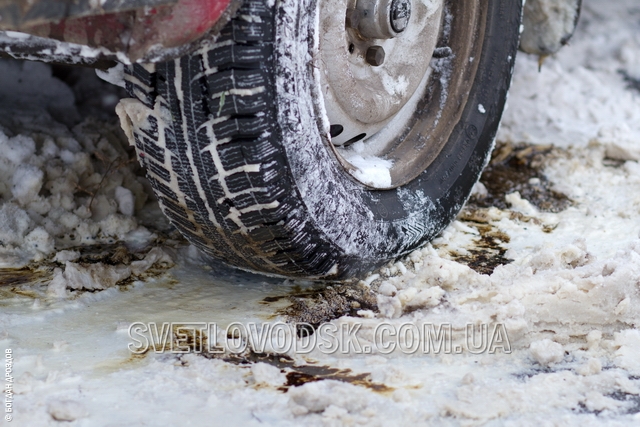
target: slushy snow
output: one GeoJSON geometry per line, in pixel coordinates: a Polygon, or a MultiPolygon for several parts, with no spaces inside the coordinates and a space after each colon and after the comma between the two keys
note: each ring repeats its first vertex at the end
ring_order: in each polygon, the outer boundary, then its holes
{"type": "MultiPolygon", "coordinates": [[[[359,335],[370,344],[379,325],[450,325],[459,352],[408,353],[399,346],[390,352],[360,353],[348,346],[344,353],[290,354],[296,365],[328,366],[364,375],[383,390],[329,378],[281,390],[293,368],[280,369],[268,363],[233,364],[195,354],[131,356],[127,328],[132,322],[207,321],[220,323],[273,320],[286,300],[275,298],[309,285],[237,273],[202,259],[191,247],[182,252],[172,278],[137,281],[124,292],[110,284],[129,271],[172,258],[159,249],[128,266],[80,263],[78,247],[69,245],[69,232],[93,243],[149,235],[139,224],[148,208],[141,206],[145,184],[128,164],[107,175],[103,166],[119,156],[121,140],[108,138],[110,127],[85,121],[68,127],[50,116],[45,127],[31,113],[2,110],[0,141],[0,234],[2,267],[19,267],[54,258],[58,269],[46,287],[49,294],[5,292],[1,286],[3,309],[0,313],[0,342],[14,352],[14,422],[37,427],[64,419],[84,426],[138,424],[163,425],[170,419],[187,420],[193,424],[282,425],[638,425],[640,394],[640,190],[640,97],[633,80],[640,78],[640,11],[635,0],[585,0],[581,23],[570,45],[545,61],[538,72],[538,58],[518,55],[510,98],[497,139],[504,142],[554,145],[552,152],[544,157],[544,173],[555,189],[571,198],[571,205],[559,213],[542,212],[517,191],[504,197],[509,209],[485,208],[477,221],[455,220],[434,242],[364,278],[361,284],[374,290],[379,310],[359,310],[359,317],[344,316],[331,322],[339,329],[360,325],[359,335]],[[509,237],[500,243],[511,262],[497,267],[490,275],[479,273],[454,259],[477,250],[485,227],[509,237]],[[506,332],[499,351],[469,352],[463,334],[469,325],[486,325],[490,334],[506,332]],[[94,198],[77,187],[92,190],[105,177],[94,198]],[[93,152],[105,153],[105,162],[89,156],[93,152]]],[[[23,105],[50,105],[55,96],[25,91],[23,105]]],[[[35,75],[48,78],[46,68],[28,67],[17,73],[12,67],[3,76],[35,75]]],[[[473,191],[479,198],[488,193],[480,183],[473,191]]],[[[76,108],[67,101],[55,111],[76,108]]]]}

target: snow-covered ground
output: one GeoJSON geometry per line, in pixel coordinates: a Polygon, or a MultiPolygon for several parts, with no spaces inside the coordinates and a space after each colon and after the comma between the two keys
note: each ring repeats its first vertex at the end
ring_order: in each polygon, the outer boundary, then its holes
{"type": "Polygon", "coordinates": [[[318,290],[310,284],[271,279],[237,272],[201,258],[168,228],[114,120],[96,113],[110,107],[118,97],[84,75],[67,77],[74,89],[52,77],[50,67],[34,63],[0,62],[0,349],[11,349],[11,380],[2,384],[12,391],[12,425],[21,426],[55,425],[62,421],[78,426],[183,425],[364,425],[596,425],[638,425],[640,419],[640,111],[640,7],[636,0],[585,0],[580,26],[569,47],[545,61],[539,73],[537,59],[520,54],[495,156],[468,206],[440,238],[396,264],[385,267],[356,286],[318,290]],[[249,352],[237,357],[199,351],[197,334],[161,344],[167,346],[187,343],[187,353],[131,352],[129,330],[131,324],[213,322],[223,329],[234,321],[245,325],[282,320],[306,321],[342,331],[357,327],[360,343],[323,351],[321,346],[306,354],[291,352],[274,357],[249,352]],[[446,332],[440,350],[422,348],[432,335],[411,342],[410,332],[446,332]],[[477,332],[487,328],[485,347],[468,339],[470,324],[477,332]],[[403,339],[393,340],[392,331],[404,331],[403,339]]]}

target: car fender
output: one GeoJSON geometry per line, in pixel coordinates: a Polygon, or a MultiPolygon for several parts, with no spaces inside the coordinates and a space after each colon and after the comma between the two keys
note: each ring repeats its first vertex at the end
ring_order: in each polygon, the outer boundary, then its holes
{"type": "Polygon", "coordinates": [[[215,39],[219,31],[233,15],[240,4],[240,0],[108,0],[104,2],[65,0],[0,0],[0,52],[16,58],[42,60],[55,57],[54,62],[90,65],[102,64],[106,61],[135,62],[158,62],[176,58],[197,49],[202,41],[215,39]]]}

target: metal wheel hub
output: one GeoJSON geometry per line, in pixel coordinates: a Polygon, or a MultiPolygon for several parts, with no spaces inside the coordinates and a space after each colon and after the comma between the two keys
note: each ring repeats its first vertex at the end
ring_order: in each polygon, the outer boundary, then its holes
{"type": "Polygon", "coordinates": [[[440,32],[443,0],[322,0],[320,4],[320,39],[318,52],[321,84],[327,115],[331,124],[331,135],[333,146],[347,146],[359,140],[367,141],[382,129],[390,124],[426,79],[430,70],[429,66],[440,32]]]}
{"type": "Polygon", "coordinates": [[[407,27],[409,23],[411,14],[411,0],[357,0],[355,8],[348,11],[350,18],[347,24],[358,31],[362,37],[373,39],[386,39],[395,37],[404,31],[407,27]]]}

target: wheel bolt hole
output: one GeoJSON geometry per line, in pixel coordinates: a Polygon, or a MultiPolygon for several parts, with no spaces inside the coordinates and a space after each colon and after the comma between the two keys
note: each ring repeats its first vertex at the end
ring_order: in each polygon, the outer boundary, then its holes
{"type": "Polygon", "coordinates": [[[350,54],[354,54],[353,53],[355,49],[355,47],[353,43],[350,43],[348,47],[348,50],[350,54]]]}
{"type": "Polygon", "coordinates": [[[338,136],[342,133],[344,129],[342,125],[338,124],[334,124],[336,125],[330,125],[330,135],[333,139],[334,138],[338,136]]]}
{"type": "Polygon", "coordinates": [[[343,144],[343,147],[347,147],[353,144],[354,143],[359,141],[365,138],[367,135],[366,133],[362,133],[350,139],[343,144]]]}

